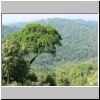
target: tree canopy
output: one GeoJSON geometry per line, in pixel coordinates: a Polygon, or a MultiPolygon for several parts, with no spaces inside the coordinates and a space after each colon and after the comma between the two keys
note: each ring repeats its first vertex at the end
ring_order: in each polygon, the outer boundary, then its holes
{"type": "Polygon", "coordinates": [[[61,45],[60,39],[61,41],[61,36],[59,34],[53,27],[49,26],[43,26],[39,24],[29,24],[27,25],[23,28],[22,29],[19,33],[19,40],[21,43],[23,47],[24,45],[24,49],[30,51],[28,52],[32,52],[38,54],[45,52],[43,53],[48,53],[55,54],[56,52],[56,45],[61,45]]]}
{"type": "Polygon", "coordinates": [[[22,28],[20,32],[18,32],[18,34],[16,35],[18,35],[17,39],[19,42],[24,53],[27,54],[31,53],[36,56],[34,57],[33,58],[30,62],[30,64],[32,63],[37,56],[38,55],[42,53],[49,53],[53,55],[57,54],[56,53],[56,48],[57,44],[59,46],[61,46],[61,41],[60,43],[61,38],[60,34],[56,31],[57,30],[50,26],[43,26],[39,24],[35,23],[36,24],[29,24],[22,28]]]}

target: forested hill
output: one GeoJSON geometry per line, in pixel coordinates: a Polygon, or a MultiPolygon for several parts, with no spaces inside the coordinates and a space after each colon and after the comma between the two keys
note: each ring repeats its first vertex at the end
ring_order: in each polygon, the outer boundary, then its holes
{"type": "MultiPolygon", "coordinates": [[[[44,66],[46,64],[51,64],[49,65],[59,62],[76,61],[89,59],[96,58],[97,58],[98,48],[98,23],[96,21],[92,21],[76,20],[72,20],[56,18],[52,18],[54,19],[48,19],[37,21],[39,23],[45,25],[50,25],[54,27],[61,35],[62,39],[62,46],[58,48],[57,49],[57,54],[55,58],[54,58],[51,56],[47,57],[49,56],[46,54],[44,54],[37,58],[37,60],[33,63],[39,64],[44,66]],[[40,59],[41,58],[43,59],[40,59]]],[[[7,26],[2,26],[2,32],[3,36],[12,32],[15,32],[20,30],[24,25],[29,24],[24,22],[25,23],[19,23],[7,26]]]]}

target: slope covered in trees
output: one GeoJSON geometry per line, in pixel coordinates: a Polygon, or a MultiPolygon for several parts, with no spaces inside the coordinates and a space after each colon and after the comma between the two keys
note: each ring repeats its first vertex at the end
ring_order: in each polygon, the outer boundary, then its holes
{"type": "MultiPolygon", "coordinates": [[[[35,86],[42,85],[48,85],[53,86],[55,85],[60,86],[65,85],[69,86],[93,85],[97,85],[98,81],[98,26],[96,21],[92,21],[74,20],[62,19],[58,18],[54,18],[52,19],[48,19],[37,21],[40,24],[44,26],[48,25],[53,27],[53,28],[57,30],[57,31],[60,35],[62,39],[61,42],[62,46],[56,47],[56,56],[53,56],[48,53],[44,52],[39,54],[39,55],[34,61],[31,66],[31,68],[28,72],[25,79],[21,83],[14,80],[8,85],[37,85],[35,86]]],[[[15,24],[7,26],[3,26],[2,30],[3,40],[3,41],[7,39],[6,35],[6,33],[8,37],[12,32],[12,37],[9,39],[14,38],[13,36],[13,32],[19,32],[19,34],[15,33],[17,36],[20,36],[20,30],[24,31],[23,32],[23,37],[21,42],[27,41],[27,43],[32,46],[30,48],[35,47],[31,45],[33,43],[28,42],[28,38],[27,31],[21,30],[23,29],[21,28],[26,29],[25,26],[27,23],[17,23],[19,24],[15,24]],[[26,37],[27,35],[27,38],[23,38],[26,37]]],[[[22,54],[24,58],[20,58],[24,61],[24,59],[28,58],[29,62],[30,61],[33,55],[31,52],[29,55],[22,54]]],[[[7,85],[4,83],[3,81],[3,85],[7,85]]],[[[27,53],[27,50],[24,52],[27,53]]],[[[42,48],[41,45],[40,48],[42,48]]]]}

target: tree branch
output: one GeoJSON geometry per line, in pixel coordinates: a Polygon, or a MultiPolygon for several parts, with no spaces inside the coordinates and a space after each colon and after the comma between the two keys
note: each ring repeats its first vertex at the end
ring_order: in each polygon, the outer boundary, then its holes
{"type": "Polygon", "coordinates": [[[29,64],[30,66],[33,62],[33,61],[38,57],[37,56],[33,57],[30,61],[29,64]]]}

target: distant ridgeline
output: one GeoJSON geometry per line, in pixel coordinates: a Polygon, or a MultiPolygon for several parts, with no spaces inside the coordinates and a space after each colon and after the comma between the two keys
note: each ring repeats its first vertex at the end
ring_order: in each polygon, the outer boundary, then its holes
{"type": "MultiPolygon", "coordinates": [[[[38,65],[42,66],[41,68],[38,66],[41,70],[42,69],[48,70],[48,68],[53,68],[57,63],[57,62],[61,62],[66,63],[72,61],[79,61],[86,60],[97,59],[98,53],[98,22],[96,21],[90,21],[76,20],[72,20],[56,18],[51,18],[53,19],[48,19],[37,21],[39,23],[43,25],[50,25],[54,27],[61,35],[62,39],[62,46],[57,48],[57,52],[56,57],[52,57],[51,55],[47,54],[41,54],[36,60],[33,64],[34,65],[38,65]],[[49,67],[45,67],[46,66],[47,66],[49,67]],[[50,64],[50,67],[49,66],[50,64]]],[[[25,23],[19,23],[6,26],[2,26],[2,37],[4,37],[8,35],[12,32],[16,32],[20,30],[24,25],[29,24],[24,22],[25,23]]]]}

